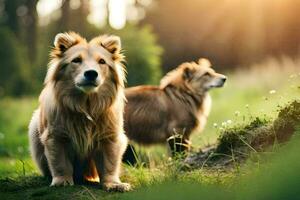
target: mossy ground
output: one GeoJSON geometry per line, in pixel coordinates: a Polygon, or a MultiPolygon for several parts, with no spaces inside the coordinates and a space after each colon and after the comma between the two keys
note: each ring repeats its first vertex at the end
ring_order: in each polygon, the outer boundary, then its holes
{"type": "Polygon", "coordinates": [[[295,100],[280,109],[277,117],[273,120],[257,117],[255,118],[247,124],[242,126],[237,126],[231,127],[222,131],[216,144],[199,152],[192,153],[185,161],[191,168],[204,167],[226,169],[224,168],[233,167],[237,164],[240,165],[240,163],[246,160],[255,154],[256,155],[263,152],[270,151],[277,146],[290,140],[290,139],[299,127],[300,123],[300,101],[295,100]]]}

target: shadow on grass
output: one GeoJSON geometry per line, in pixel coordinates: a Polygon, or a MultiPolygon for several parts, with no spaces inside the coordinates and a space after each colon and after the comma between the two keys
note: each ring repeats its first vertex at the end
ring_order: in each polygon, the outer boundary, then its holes
{"type": "Polygon", "coordinates": [[[100,186],[92,185],[80,185],[61,187],[49,187],[51,181],[41,176],[35,176],[27,176],[23,177],[11,178],[0,179],[0,195],[1,199],[47,199],[51,200],[66,199],[115,199],[120,194],[116,193],[107,193],[100,189],[100,186]]]}

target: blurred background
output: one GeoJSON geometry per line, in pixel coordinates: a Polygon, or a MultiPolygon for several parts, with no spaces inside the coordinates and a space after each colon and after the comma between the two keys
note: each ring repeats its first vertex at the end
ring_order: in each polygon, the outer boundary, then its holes
{"type": "MultiPolygon", "coordinates": [[[[128,86],[143,84],[158,84],[160,79],[165,73],[186,61],[195,61],[202,57],[208,58],[218,72],[226,74],[229,78],[226,87],[212,92],[213,100],[213,108],[205,130],[202,134],[195,134],[193,141],[197,148],[215,142],[221,129],[232,124],[243,122],[257,115],[273,117],[277,106],[299,96],[300,30],[300,0],[135,0],[0,0],[0,160],[7,161],[0,164],[0,176],[12,171],[12,166],[20,165],[17,159],[29,160],[27,137],[27,127],[32,113],[38,104],[37,97],[43,86],[43,81],[46,73],[49,54],[56,33],[72,30],[89,39],[103,33],[116,34],[121,37],[126,59],[128,86]]],[[[28,166],[32,166],[31,162],[27,161],[28,166]]]]}
{"type": "Polygon", "coordinates": [[[269,57],[280,57],[284,55],[296,59],[300,52],[300,22],[299,17],[300,1],[296,0],[191,0],[97,0],[0,0],[0,35],[1,39],[0,62],[0,96],[9,95],[17,96],[35,94],[40,91],[47,67],[49,51],[56,33],[72,30],[77,32],[88,38],[104,33],[118,34],[122,37],[124,52],[127,58],[128,76],[128,85],[147,84],[157,84],[162,74],[177,66],[182,62],[196,60],[200,57],[209,58],[218,70],[230,70],[242,67],[246,68],[269,57]]]}

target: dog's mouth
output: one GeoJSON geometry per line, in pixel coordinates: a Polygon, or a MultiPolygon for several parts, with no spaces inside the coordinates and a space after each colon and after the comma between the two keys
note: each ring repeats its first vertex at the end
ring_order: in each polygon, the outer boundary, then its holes
{"type": "Polygon", "coordinates": [[[99,85],[94,81],[85,81],[83,82],[77,83],[76,86],[81,87],[96,87],[99,85]]]}
{"type": "Polygon", "coordinates": [[[219,79],[219,80],[214,82],[208,86],[208,89],[213,88],[220,88],[224,86],[226,79],[219,79]]]}
{"type": "Polygon", "coordinates": [[[219,88],[224,86],[225,82],[220,82],[220,83],[213,86],[214,87],[219,88]]]}
{"type": "Polygon", "coordinates": [[[97,82],[93,81],[85,81],[77,83],[76,82],[76,86],[77,88],[85,93],[90,93],[88,92],[96,91],[96,88],[100,85],[97,82]]]}

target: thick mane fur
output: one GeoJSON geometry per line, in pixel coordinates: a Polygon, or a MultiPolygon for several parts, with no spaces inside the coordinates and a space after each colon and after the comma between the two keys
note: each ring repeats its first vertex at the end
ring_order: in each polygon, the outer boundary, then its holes
{"type": "MultiPolygon", "coordinates": [[[[43,117],[41,121],[49,120],[54,123],[53,127],[47,127],[57,129],[67,135],[60,135],[63,137],[69,137],[81,153],[86,154],[89,150],[93,148],[94,141],[99,141],[105,138],[113,138],[112,134],[119,130],[111,130],[115,128],[115,124],[121,124],[117,127],[122,127],[123,122],[119,122],[119,116],[115,116],[123,113],[123,104],[125,97],[123,92],[125,77],[125,69],[122,63],[123,59],[123,55],[119,54],[114,62],[116,66],[114,68],[110,67],[109,70],[109,76],[101,86],[96,93],[92,93],[87,95],[76,89],[72,85],[56,79],[56,75],[63,65],[64,59],[60,56],[61,52],[59,53],[60,49],[54,48],[51,53],[51,59],[45,82],[45,87],[40,96],[40,100],[41,110],[46,110],[48,115],[43,117]],[[82,134],[84,133],[91,133],[89,134],[82,134]]],[[[75,34],[76,39],[75,44],[81,43],[86,44],[85,40],[75,34]]],[[[96,39],[95,39],[90,42],[103,41],[102,35],[96,39]]]]}
{"type": "Polygon", "coordinates": [[[99,182],[105,191],[130,191],[130,185],[122,182],[119,177],[122,157],[127,145],[127,138],[124,133],[123,126],[123,116],[125,97],[124,92],[125,68],[122,62],[124,57],[121,52],[121,41],[118,36],[110,35],[98,36],[88,42],[79,35],[73,32],[58,33],[54,40],[54,47],[50,54],[50,60],[44,86],[39,98],[39,108],[34,112],[29,127],[29,138],[32,157],[43,175],[52,178],[51,186],[64,186],[87,181],[99,182]]]}
{"type": "MultiPolygon", "coordinates": [[[[140,144],[146,145],[168,143],[171,151],[175,156],[177,152],[187,151],[191,146],[190,137],[191,133],[196,130],[202,131],[207,121],[211,106],[211,99],[208,93],[210,88],[223,86],[226,79],[224,75],[216,73],[211,67],[210,62],[206,59],[201,59],[197,62],[187,62],[182,64],[168,73],[163,77],[159,86],[151,86],[147,85],[128,88],[126,90],[127,103],[125,107],[125,132],[130,140],[140,144]]],[[[125,161],[131,163],[135,163],[135,158],[132,154],[132,148],[128,148],[125,161]]]]}
{"type": "Polygon", "coordinates": [[[192,62],[185,62],[187,63],[183,63],[176,68],[169,72],[161,79],[160,84],[160,88],[162,88],[162,89],[169,85],[173,85],[179,87],[180,87],[184,84],[183,79],[184,71],[187,67],[188,68],[192,70],[195,70],[196,66],[197,68],[198,66],[196,63],[192,62]]]}
{"type": "Polygon", "coordinates": [[[191,71],[195,71],[198,66],[195,62],[187,62],[180,65],[180,66],[173,70],[168,73],[161,79],[160,88],[161,89],[165,90],[166,92],[173,101],[178,101],[182,103],[190,112],[194,113],[198,111],[199,107],[202,103],[204,97],[205,97],[206,93],[199,93],[195,92],[193,88],[188,84],[186,82],[184,79],[184,70],[188,67],[191,71]]]}

